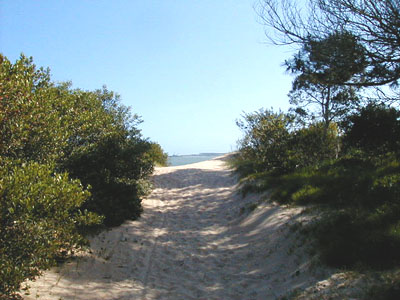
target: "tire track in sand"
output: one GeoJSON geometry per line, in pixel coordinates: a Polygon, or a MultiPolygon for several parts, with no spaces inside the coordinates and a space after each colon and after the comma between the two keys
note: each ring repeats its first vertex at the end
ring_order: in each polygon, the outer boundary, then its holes
{"type": "MultiPolygon", "coordinates": [[[[161,209],[160,211],[161,216],[162,215],[161,219],[162,219],[160,226],[159,225],[160,228],[155,228],[152,233],[152,245],[148,251],[147,251],[144,261],[145,259],[145,270],[143,273],[143,291],[141,297],[144,300],[148,299],[146,297],[148,290],[147,286],[148,284],[149,276],[152,268],[153,262],[154,254],[156,250],[158,242],[158,239],[161,234],[162,229],[161,228],[163,228],[166,222],[166,215],[162,213],[161,209]]],[[[157,206],[153,204],[153,208],[156,209],[160,209],[160,207],[158,204],[157,206]]],[[[153,203],[156,201],[152,199],[153,203]]]]}

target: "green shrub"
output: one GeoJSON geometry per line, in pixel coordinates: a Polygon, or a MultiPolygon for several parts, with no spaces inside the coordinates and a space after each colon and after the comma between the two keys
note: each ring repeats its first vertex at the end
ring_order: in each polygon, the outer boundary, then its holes
{"type": "Polygon", "coordinates": [[[164,152],[162,148],[158,143],[152,142],[150,144],[150,148],[147,152],[146,156],[147,156],[149,160],[153,161],[156,165],[161,166],[167,166],[168,164],[168,154],[164,152]]]}
{"type": "Polygon", "coordinates": [[[253,161],[254,173],[268,171],[274,172],[278,174],[285,173],[291,170],[295,167],[289,157],[289,143],[291,135],[289,130],[292,124],[292,118],[288,115],[281,112],[275,113],[271,110],[259,110],[261,111],[243,115],[243,121],[238,119],[237,124],[244,133],[244,137],[239,142],[239,147],[240,157],[246,161],[253,161]]]}
{"type": "MultiPolygon", "coordinates": [[[[283,204],[312,205],[322,208],[322,216],[315,221],[311,231],[317,241],[317,246],[322,258],[327,264],[338,267],[353,267],[359,265],[364,265],[376,268],[384,268],[400,264],[400,162],[393,156],[388,155],[385,159],[381,158],[378,163],[364,157],[345,157],[335,160],[329,160],[319,165],[314,165],[296,169],[290,173],[278,175],[270,172],[259,172],[251,174],[250,167],[243,181],[242,192],[257,192],[271,190],[271,199],[283,204]]],[[[233,163],[240,168],[244,161],[233,163]]],[[[249,159],[247,166],[252,165],[249,159]]]]}
{"type": "Polygon", "coordinates": [[[315,123],[303,128],[295,128],[295,122],[292,116],[281,112],[275,113],[271,110],[259,110],[261,111],[243,115],[243,120],[237,121],[237,124],[244,133],[244,137],[239,142],[239,153],[234,160],[234,167],[241,177],[259,173],[269,173],[272,175],[278,175],[287,174],[299,168],[318,165],[322,164],[325,160],[334,159],[338,156],[339,146],[338,130],[336,124],[331,123],[328,128],[322,123],[315,123]]]}
{"type": "Polygon", "coordinates": [[[0,181],[0,294],[9,295],[17,291],[21,282],[28,278],[32,278],[39,274],[40,270],[47,268],[53,264],[56,258],[67,254],[84,244],[86,240],[78,233],[79,227],[97,224],[102,220],[97,216],[91,213],[83,212],[79,209],[89,196],[89,192],[84,190],[79,181],[69,179],[67,173],[55,173],[50,165],[42,165],[35,162],[20,164],[1,158],[0,181]]]}
{"type": "Polygon", "coordinates": [[[0,234],[0,298],[16,291],[23,280],[36,276],[41,270],[50,266],[58,255],[69,253],[85,241],[79,233],[102,220],[96,213],[105,215],[106,225],[117,225],[128,219],[137,218],[142,210],[140,198],[148,191],[150,185],[146,179],[151,174],[156,159],[161,163],[165,156],[160,148],[143,139],[137,126],[141,121],[137,115],[131,113],[129,108],[121,105],[119,96],[105,88],[91,92],[71,88],[71,83],[56,84],[51,81],[49,71],[35,66],[32,59],[22,55],[14,64],[0,54],[0,234]],[[81,182],[86,186],[92,186],[91,194],[81,186],[81,182]]]}
{"type": "Polygon", "coordinates": [[[400,111],[392,107],[389,107],[382,104],[369,104],[357,113],[348,117],[345,123],[345,132],[344,143],[347,148],[355,148],[361,150],[371,157],[379,155],[384,155],[389,152],[395,152],[399,153],[400,145],[400,111]]]}
{"type": "Polygon", "coordinates": [[[293,202],[300,204],[307,202],[313,202],[320,198],[322,193],[321,188],[309,185],[305,185],[292,194],[291,198],[293,202]]]}
{"type": "Polygon", "coordinates": [[[137,219],[142,211],[141,200],[144,191],[142,187],[147,176],[151,174],[153,170],[153,161],[146,159],[146,155],[149,148],[149,143],[141,140],[129,139],[123,136],[115,135],[101,141],[97,144],[71,156],[65,166],[69,171],[73,178],[79,178],[84,185],[88,185],[92,187],[92,195],[89,200],[85,203],[84,207],[101,215],[105,215],[105,224],[109,226],[119,225],[124,221],[128,219],[137,219]]]}
{"type": "Polygon", "coordinates": [[[159,145],[149,142],[142,138],[137,126],[141,121],[137,115],[131,113],[129,108],[120,104],[120,96],[104,88],[93,92],[71,89],[71,83],[54,84],[50,80],[49,70],[39,69],[33,64],[33,59],[23,56],[13,64],[3,57],[0,68],[0,128],[0,155],[28,162],[33,160],[42,163],[50,163],[55,165],[56,170],[70,173],[73,178],[80,179],[85,186],[92,185],[92,195],[84,206],[88,209],[106,216],[106,223],[114,225],[139,216],[141,211],[140,197],[144,187],[143,181],[152,173],[154,162],[165,163],[166,156],[159,145]]]}
{"type": "Polygon", "coordinates": [[[299,129],[293,132],[290,139],[290,155],[289,159],[293,161],[292,165],[296,165],[297,168],[322,164],[324,161],[334,159],[338,154],[339,142],[337,124],[331,123],[329,127],[325,129],[325,124],[321,123],[315,123],[303,128],[299,129]]]}
{"type": "Polygon", "coordinates": [[[13,64],[3,57],[0,67],[0,126],[1,130],[0,141],[0,156],[29,161],[32,160],[40,162],[59,162],[66,158],[75,150],[101,138],[114,130],[113,119],[106,111],[95,93],[76,90],[71,90],[69,83],[56,85],[50,81],[49,70],[39,69],[33,64],[33,59],[23,56],[13,64]]]}

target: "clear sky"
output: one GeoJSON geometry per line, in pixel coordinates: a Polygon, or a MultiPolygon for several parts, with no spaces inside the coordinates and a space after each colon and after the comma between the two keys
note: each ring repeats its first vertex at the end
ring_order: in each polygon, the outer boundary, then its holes
{"type": "Polygon", "coordinates": [[[234,123],[242,113],[254,111],[262,107],[287,110],[288,104],[287,96],[292,79],[281,65],[292,53],[288,49],[268,44],[264,32],[265,28],[260,24],[253,8],[254,0],[73,0],[65,1],[43,0],[0,0],[0,52],[14,62],[22,52],[28,56],[33,56],[36,66],[50,67],[53,81],[72,81],[74,87],[89,90],[100,88],[104,83],[110,89],[120,94],[124,104],[132,107],[133,112],[142,116],[143,122],[140,127],[144,136],[159,143],[170,154],[191,154],[205,152],[228,152],[235,149],[241,133],[234,123]]]}

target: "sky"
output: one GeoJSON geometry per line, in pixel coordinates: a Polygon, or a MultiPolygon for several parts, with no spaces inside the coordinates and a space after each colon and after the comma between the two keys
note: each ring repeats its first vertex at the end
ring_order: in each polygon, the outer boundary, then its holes
{"type": "Polygon", "coordinates": [[[0,52],[13,62],[23,53],[27,56],[32,56],[36,65],[50,68],[53,82],[72,81],[73,87],[85,90],[94,90],[106,85],[108,89],[121,94],[122,104],[133,107],[131,111],[141,116],[143,122],[140,126],[143,136],[159,143],[169,155],[178,155],[211,152],[225,153],[235,150],[242,134],[235,122],[244,112],[249,113],[262,108],[287,109],[292,78],[281,64],[293,54],[293,50],[269,44],[265,34],[266,29],[260,22],[254,8],[255,0],[75,0],[64,1],[44,0],[0,0],[0,52]]]}

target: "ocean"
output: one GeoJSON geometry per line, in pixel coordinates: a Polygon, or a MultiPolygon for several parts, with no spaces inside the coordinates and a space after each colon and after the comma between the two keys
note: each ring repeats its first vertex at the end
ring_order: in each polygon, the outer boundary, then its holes
{"type": "Polygon", "coordinates": [[[168,162],[169,166],[177,166],[195,163],[212,159],[219,156],[223,155],[225,153],[201,153],[203,154],[189,155],[179,155],[169,156],[168,158],[168,162]]]}

